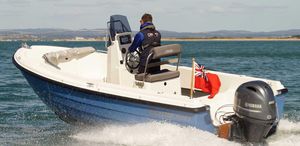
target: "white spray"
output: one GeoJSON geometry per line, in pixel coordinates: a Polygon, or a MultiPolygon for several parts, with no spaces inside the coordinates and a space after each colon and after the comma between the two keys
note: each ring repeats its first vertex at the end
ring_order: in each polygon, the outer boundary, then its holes
{"type": "MultiPolygon", "coordinates": [[[[93,145],[115,145],[138,146],[194,146],[198,145],[221,146],[240,146],[241,144],[219,138],[215,135],[211,133],[199,130],[192,127],[184,127],[168,123],[154,122],[150,122],[148,123],[144,123],[132,125],[108,125],[101,128],[95,128],[87,130],[82,131],[70,137],[82,142],[87,142],[93,145]]],[[[270,137],[267,141],[270,146],[296,146],[300,145],[300,123],[294,123],[287,120],[281,120],[276,134],[270,137]]]]}

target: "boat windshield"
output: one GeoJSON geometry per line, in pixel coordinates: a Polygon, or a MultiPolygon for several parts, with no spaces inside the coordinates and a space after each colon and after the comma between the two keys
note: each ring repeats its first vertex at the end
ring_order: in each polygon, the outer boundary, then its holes
{"type": "Polygon", "coordinates": [[[111,16],[110,17],[110,21],[107,23],[109,32],[109,42],[107,43],[111,44],[110,40],[114,41],[115,37],[116,34],[121,33],[127,32],[131,32],[131,29],[128,21],[126,16],[120,15],[113,15],[111,16]]]}

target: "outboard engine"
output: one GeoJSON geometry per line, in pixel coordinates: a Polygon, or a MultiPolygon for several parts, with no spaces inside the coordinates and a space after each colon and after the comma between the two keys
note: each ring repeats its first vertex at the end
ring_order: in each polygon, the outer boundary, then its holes
{"type": "Polygon", "coordinates": [[[271,128],[276,127],[277,121],[277,114],[276,105],[273,92],[270,86],[266,83],[262,81],[252,81],[243,84],[238,88],[235,95],[234,104],[235,117],[234,123],[231,128],[231,133],[233,137],[239,137],[241,140],[253,143],[263,142],[264,140],[270,133],[271,128]]]}

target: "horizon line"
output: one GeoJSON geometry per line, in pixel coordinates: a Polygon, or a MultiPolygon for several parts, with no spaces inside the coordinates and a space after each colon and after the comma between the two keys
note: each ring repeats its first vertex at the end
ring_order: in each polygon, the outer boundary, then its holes
{"type": "MultiPolygon", "coordinates": [[[[240,29],[220,29],[216,30],[202,31],[193,32],[191,31],[177,31],[171,30],[157,29],[160,31],[166,31],[180,33],[207,33],[211,32],[226,31],[237,31],[252,32],[256,33],[263,32],[270,32],[285,31],[300,30],[300,28],[291,28],[289,29],[284,29],[268,31],[256,31],[240,29]]],[[[34,30],[41,29],[41,30],[45,29],[49,29],[66,30],[76,31],[81,30],[105,30],[108,28],[80,28],[76,29],[66,28],[51,28],[43,27],[45,28],[39,27],[41,28],[12,28],[4,29],[0,28],[0,31],[17,30],[34,30]]],[[[140,31],[138,30],[131,30],[134,32],[140,31]]]]}

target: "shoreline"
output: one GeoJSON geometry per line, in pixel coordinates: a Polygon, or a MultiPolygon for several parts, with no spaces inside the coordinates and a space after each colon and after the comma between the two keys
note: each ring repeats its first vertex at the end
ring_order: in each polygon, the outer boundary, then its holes
{"type": "Polygon", "coordinates": [[[162,41],[300,41],[300,38],[162,38],[162,41]]]}
{"type": "MultiPolygon", "coordinates": [[[[300,41],[300,38],[162,38],[161,41],[300,41]]],[[[36,42],[45,41],[64,42],[105,42],[105,40],[103,39],[83,39],[79,40],[71,39],[57,39],[49,40],[31,39],[10,39],[6,40],[0,40],[0,42],[10,42],[25,41],[29,41],[36,42]]]]}

